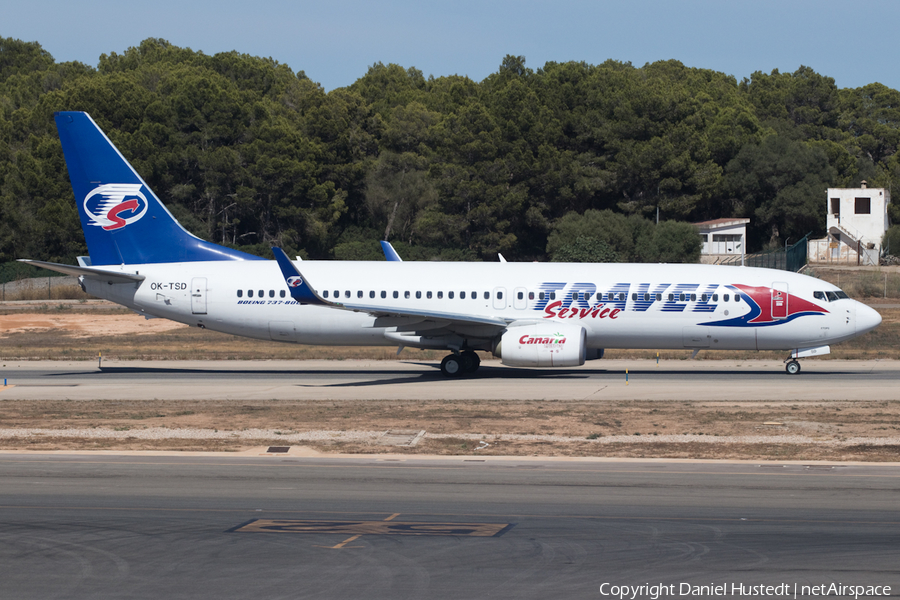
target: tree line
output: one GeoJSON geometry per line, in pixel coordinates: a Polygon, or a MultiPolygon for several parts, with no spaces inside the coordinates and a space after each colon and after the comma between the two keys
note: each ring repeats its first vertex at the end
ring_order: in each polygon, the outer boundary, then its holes
{"type": "Polygon", "coordinates": [[[52,115],[57,110],[87,110],[187,229],[205,239],[268,257],[271,244],[310,258],[378,259],[378,239],[389,239],[406,259],[495,260],[498,251],[510,260],[696,261],[700,241],[688,223],[722,217],[750,217],[749,247],[756,250],[824,232],[826,187],[856,187],[865,178],[871,187],[890,187],[900,179],[900,93],[877,83],[854,89],[838,89],[833,79],[801,66],[795,73],[757,72],[745,80],[671,60],[635,67],[629,63],[551,62],[532,70],[522,56],[506,56],[496,71],[479,83],[463,76],[425,77],[419,69],[376,63],[354,84],[327,93],[304,74],[274,60],[230,52],[211,56],[152,38],[121,53],[102,54],[96,68],[75,62],[57,62],[38,44],[0,37],[0,262],[22,257],[69,262],[86,250],[52,115]]]}

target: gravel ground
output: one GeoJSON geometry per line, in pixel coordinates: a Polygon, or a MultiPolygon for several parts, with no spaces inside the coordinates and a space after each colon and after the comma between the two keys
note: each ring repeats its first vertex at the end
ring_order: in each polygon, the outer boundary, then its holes
{"type": "MultiPolygon", "coordinates": [[[[387,433],[383,431],[344,431],[326,430],[291,433],[270,429],[250,429],[235,431],[222,431],[206,429],[176,429],[161,427],[152,427],[143,429],[116,430],[107,428],[60,429],[37,428],[15,429],[0,429],[0,439],[30,438],[34,437],[121,440],[133,439],[144,440],[234,440],[259,441],[276,439],[286,443],[333,442],[350,442],[375,443],[387,433]]],[[[478,441],[503,441],[559,443],[585,442],[593,444],[698,444],[800,444],[827,447],[847,447],[863,444],[871,446],[900,446],[900,437],[851,437],[843,439],[823,439],[800,435],[711,436],[687,434],[673,434],[638,436],[628,435],[612,435],[592,439],[566,436],[530,434],[499,434],[489,435],[458,433],[446,434],[426,434],[424,438],[437,440],[454,439],[478,441]]]]}

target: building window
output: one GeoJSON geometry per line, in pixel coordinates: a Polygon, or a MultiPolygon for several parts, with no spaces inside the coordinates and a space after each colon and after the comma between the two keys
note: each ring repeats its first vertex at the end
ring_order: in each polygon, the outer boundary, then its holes
{"type": "Polygon", "coordinates": [[[713,234],[713,242],[740,242],[742,236],[739,234],[713,234]]]}
{"type": "Polygon", "coordinates": [[[871,214],[871,198],[855,198],[855,214],[871,214]]]}
{"type": "Polygon", "coordinates": [[[831,214],[836,217],[840,217],[840,198],[830,198],[831,210],[831,214]]]}

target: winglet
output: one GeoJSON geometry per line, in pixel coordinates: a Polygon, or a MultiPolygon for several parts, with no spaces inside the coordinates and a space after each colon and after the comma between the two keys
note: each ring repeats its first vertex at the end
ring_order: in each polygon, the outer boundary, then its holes
{"type": "Polygon", "coordinates": [[[336,304],[322,299],[312,287],[308,283],[283,251],[277,247],[272,247],[272,251],[285,279],[289,292],[294,300],[301,304],[305,304],[329,306],[339,306],[336,304]]]}
{"type": "Polygon", "coordinates": [[[385,240],[380,242],[385,256],[386,260],[390,262],[402,262],[401,258],[389,242],[385,240]]]}

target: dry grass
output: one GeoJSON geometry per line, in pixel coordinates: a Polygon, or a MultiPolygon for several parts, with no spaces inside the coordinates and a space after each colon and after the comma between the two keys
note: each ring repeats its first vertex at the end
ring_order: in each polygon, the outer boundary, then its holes
{"type": "MultiPolygon", "coordinates": [[[[425,438],[414,448],[387,446],[372,442],[325,442],[307,445],[324,452],[422,454],[584,456],[744,459],[897,461],[899,447],[862,444],[846,447],[806,443],[677,443],[652,441],[655,436],[669,434],[691,434],[715,439],[721,436],[771,436],[798,435],[823,441],[856,438],[897,437],[900,430],[900,402],[725,402],[705,401],[668,403],[633,401],[398,401],[394,400],[338,401],[283,400],[249,401],[127,400],[98,402],[49,400],[0,403],[0,420],[5,427],[106,428],[126,433],[122,439],[44,438],[0,439],[0,449],[41,449],[200,450],[239,451],[248,448],[246,440],[140,440],[126,436],[128,431],[157,427],[236,431],[253,428],[284,431],[383,431],[397,428],[419,430],[451,437],[425,438]],[[501,434],[532,434],[566,436],[577,441],[505,441],[495,438],[501,434]],[[626,435],[640,443],[591,444],[590,439],[626,435]],[[462,436],[476,434],[491,445],[479,449],[479,442],[462,436]]],[[[256,440],[253,446],[284,444],[275,434],[271,440],[256,440]]]]}

